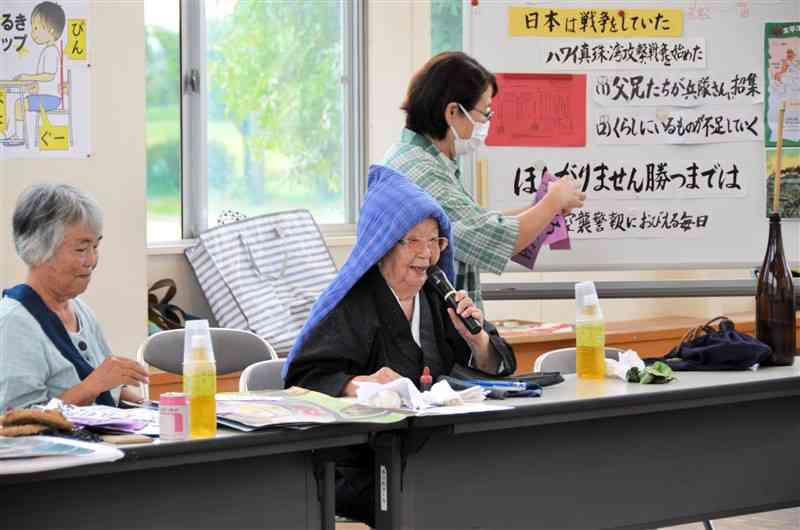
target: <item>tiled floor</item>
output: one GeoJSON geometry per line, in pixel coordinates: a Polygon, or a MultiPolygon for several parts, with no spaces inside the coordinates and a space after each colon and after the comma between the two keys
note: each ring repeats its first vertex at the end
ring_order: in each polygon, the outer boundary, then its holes
{"type": "MultiPolygon", "coordinates": [[[[800,508],[790,509],[716,520],[712,521],[716,530],[800,530],[800,508]]],[[[336,530],[369,530],[366,525],[355,523],[337,523],[336,530]]],[[[658,529],[662,530],[703,530],[703,524],[695,523],[658,529]]]]}

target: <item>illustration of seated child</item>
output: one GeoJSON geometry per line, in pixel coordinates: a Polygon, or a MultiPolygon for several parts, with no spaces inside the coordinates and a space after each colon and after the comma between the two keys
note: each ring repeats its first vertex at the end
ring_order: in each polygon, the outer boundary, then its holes
{"type": "Polygon", "coordinates": [[[64,31],[66,19],[65,14],[61,6],[54,2],[46,1],[36,5],[31,13],[30,22],[31,26],[30,35],[33,41],[37,44],[43,46],[37,60],[35,73],[30,74],[22,73],[13,78],[19,81],[30,81],[25,87],[25,91],[28,95],[18,100],[15,105],[15,125],[14,132],[2,142],[7,146],[23,145],[26,139],[19,135],[24,131],[23,121],[28,111],[39,112],[43,111],[47,112],[58,109],[61,103],[58,73],[60,61],[60,54],[57,44],[64,31]]]}

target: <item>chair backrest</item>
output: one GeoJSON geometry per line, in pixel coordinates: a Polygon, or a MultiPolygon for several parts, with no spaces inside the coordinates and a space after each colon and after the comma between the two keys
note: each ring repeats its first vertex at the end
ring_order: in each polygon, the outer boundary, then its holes
{"type": "MultiPolygon", "coordinates": [[[[54,110],[46,112],[49,115],[70,115],[72,108],[72,93],[73,89],[70,69],[65,69],[66,74],[64,79],[59,86],[60,89],[61,103],[60,107],[54,110]]],[[[30,109],[31,111],[38,112],[38,110],[30,109]]]]}
{"type": "Polygon", "coordinates": [[[268,360],[259,362],[248,366],[242,373],[240,377],[239,388],[239,392],[246,392],[252,390],[284,389],[284,382],[281,375],[282,367],[286,361],[285,357],[280,359],[268,360]]]}
{"type": "MultiPolygon", "coordinates": [[[[544,353],[537,358],[534,364],[533,371],[557,371],[562,374],[571,374],[576,372],[576,348],[573,347],[554,350],[544,353]]],[[[619,360],[619,355],[623,350],[612,347],[605,347],[605,357],[616,360],[619,360]]]]}
{"type": "MultiPolygon", "coordinates": [[[[215,356],[217,374],[222,375],[243,370],[252,364],[269,359],[277,359],[277,354],[268,342],[252,332],[245,330],[222,328],[210,328],[210,334],[215,356]]],[[[184,339],[185,334],[184,329],[177,329],[158,332],[147,338],[140,347],[137,353],[137,358],[140,363],[153,366],[167,372],[175,374],[182,374],[184,339]]],[[[145,387],[143,391],[146,398],[150,391],[145,387]]]]}
{"type": "Polygon", "coordinates": [[[65,87],[66,98],[62,98],[62,112],[66,114],[71,114],[72,108],[72,100],[73,88],[71,76],[71,70],[67,68],[66,72],[65,87]]]}

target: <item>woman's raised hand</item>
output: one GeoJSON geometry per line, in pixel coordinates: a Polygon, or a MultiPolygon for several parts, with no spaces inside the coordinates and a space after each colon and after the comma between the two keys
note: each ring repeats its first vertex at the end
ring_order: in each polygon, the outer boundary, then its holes
{"type": "Polygon", "coordinates": [[[481,311],[474,303],[464,290],[454,293],[454,299],[458,303],[456,311],[449,307],[447,310],[450,318],[454,326],[463,339],[467,342],[473,352],[486,352],[489,344],[489,338],[487,332],[482,329],[479,334],[472,335],[458,316],[475,318],[483,328],[483,315],[481,311]]]}
{"type": "Polygon", "coordinates": [[[548,187],[547,195],[554,197],[558,206],[560,211],[564,214],[570,213],[573,209],[582,207],[586,198],[586,194],[578,190],[578,185],[576,180],[570,176],[566,176],[550,183],[548,187]]]}

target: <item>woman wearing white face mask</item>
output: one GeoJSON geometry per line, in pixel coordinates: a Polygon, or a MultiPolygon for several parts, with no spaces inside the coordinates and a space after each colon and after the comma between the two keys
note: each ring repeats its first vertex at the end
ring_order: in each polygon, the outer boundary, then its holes
{"type": "Polygon", "coordinates": [[[473,58],[461,52],[445,52],[431,58],[412,78],[402,108],[406,113],[406,125],[400,141],[389,149],[382,163],[403,173],[428,192],[440,203],[452,222],[456,271],[456,288],[466,290],[478,307],[482,307],[480,288],[480,272],[501,273],[511,257],[532,243],[557,213],[568,212],[583,205],[585,194],[579,191],[573,178],[564,178],[551,184],[544,199],[532,207],[508,212],[498,212],[481,208],[462,185],[457,157],[468,154],[483,146],[490,129],[492,114],[491,103],[498,90],[495,77],[473,58]]]}

